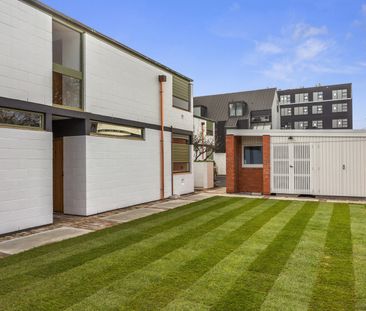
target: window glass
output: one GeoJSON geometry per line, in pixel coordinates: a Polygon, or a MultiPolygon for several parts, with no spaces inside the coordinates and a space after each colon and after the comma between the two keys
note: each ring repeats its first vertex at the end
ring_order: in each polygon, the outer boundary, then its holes
{"type": "Polygon", "coordinates": [[[77,71],[81,71],[81,33],[78,32],[66,26],[54,21],[53,24],[53,62],[66,67],[77,71]]]}
{"type": "Polygon", "coordinates": [[[131,127],[120,125],[112,124],[93,121],[91,124],[91,133],[93,134],[105,136],[110,136],[124,138],[136,138],[143,139],[144,129],[142,128],[131,127]]]}
{"type": "Polygon", "coordinates": [[[332,104],[332,112],[347,112],[348,108],[347,103],[339,103],[335,104],[332,104]]]}
{"type": "Polygon", "coordinates": [[[237,103],[236,106],[236,116],[243,116],[243,105],[241,103],[237,103]]]}
{"type": "Polygon", "coordinates": [[[317,92],[314,92],[313,95],[313,101],[322,101],[323,99],[323,92],[321,91],[317,92]]]}
{"type": "Polygon", "coordinates": [[[348,120],[346,119],[333,119],[332,122],[332,127],[335,128],[347,128],[348,126],[348,120]]]}
{"type": "Polygon", "coordinates": [[[334,90],[332,91],[332,95],[333,99],[346,99],[348,97],[347,90],[348,89],[342,89],[340,90],[334,90]]]}
{"type": "Polygon", "coordinates": [[[191,87],[190,82],[180,77],[174,75],[173,78],[172,86],[173,90],[173,105],[174,107],[189,111],[190,110],[191,96],[191,87]]]}
{"type": "Polygon", "coordinates": [[[281,108],[281,116],[291,116],[292,114],[292,108],[281,108]]]}
{"type": "Polygon", "coordinates": [[[67,106],[71,107],[80,108],[81,106],[81,80],[77,79],[55,72],[53,72],[53,103],[55,104],[67,106]]]}
{"type": "Polygon", "coordinates": [[[262,146],[245,146],[244,149],[244,163],[245,165],[256,164],[262,164],[262,146]]]}
{"type": "Polygon", "coordinates": [[[32,128],[39,129],[43,129],[43,114],[39,113],[26,111],[9,109],[0,107],[0,124],[4,125],[17,126],[32,128]]]}
{"type": "Polygon", "coordinates": [[[308,107],[306,106],[302,106],[298,107],[295,107],[294,110],[294,115],[307,115],[308,113],[308,107]]]}
{"type": "Polygon", "coordinates": [[[280,98],[280,103],[283,104],[287,104],[291,102],[291,96],[289,95],[281,95],[280,98]]]}
{"type": "Polygon", "coordinates": [[[229,106],[229,116],[232,117],[236,117],[234,116],[240,117],[244,115],[245,113],[245,103],[241,102],[238,102],[234,103],[230,103],[229,106]]]}
{"type": "Polygon", "coordinates": [[[315,105],[313,106],[312,107],[312,114],[322,114],[323,112],[323,106],[321,105],[315,105]]]}
{"type": "Polygon", "coordinates": [[[298,103],[303,102],[307,102],[308,100],[308,93],[302,93],[298,94],[295,94],[295,102],[298,103]]]}
{"type": "Polygon", "coordinates": [[[229,103],[229,116],[231,117],[236,115],[236,111],[235,104],[231,103],[230,105],[229,103]]]}
{"type": "Polygon", "coordinates": [[[189,136],[183,135],[179,135],[173,134],[172,141],[172,155],[173,169],[173,173],[177,173],[188,172],[190,171],[190,149],[189,140],[190,142],[189,136]]]}
{"type": "Polygon", "coordinates": [[[313,120],[312,123],[312,128],[322,129],[323,127],[323,121],[321,120],[313,120]]]}
{"type": "Polygon", "coordinates": [[[297,129],[307,129],[308,127],[308,121],[297,121],[295,122],[294,123],[294,128],[297,129]]]}

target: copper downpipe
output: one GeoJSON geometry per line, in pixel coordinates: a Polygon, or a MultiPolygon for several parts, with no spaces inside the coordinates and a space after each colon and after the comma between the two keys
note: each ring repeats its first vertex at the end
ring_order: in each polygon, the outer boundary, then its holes
{"type": "Polygon", "coordinates": [[[166,82],[166,76],[164,75],[159,75],[160,93],[160,123],[161,127],[160,132],[160,199],[164,199],[165,180],[164,176],[165,172],[164,167],[164,118],[164,96],[163,83],[166,82]]]}

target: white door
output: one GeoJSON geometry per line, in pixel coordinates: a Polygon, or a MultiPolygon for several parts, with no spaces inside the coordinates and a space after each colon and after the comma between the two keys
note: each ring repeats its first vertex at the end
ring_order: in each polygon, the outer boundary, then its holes
{"type": "Polygon", "coordinates": [[[311,163],[311,144],[307,143],[290,143],[286,144],[271,144],[271,192],[274,193],[297,194],[312,194],[313,191],[312,186],[311,172],[312,168],[311,163]]]}

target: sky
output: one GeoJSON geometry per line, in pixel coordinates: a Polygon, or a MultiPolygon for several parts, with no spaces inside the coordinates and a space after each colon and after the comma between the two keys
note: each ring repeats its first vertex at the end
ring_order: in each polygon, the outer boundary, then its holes
{"type": "Polygon", "coordinates": [[[349,82],[353,84],[353,108],[354,128],[366,128],[366,0],[266,0],[246,1],[206,0],[121,0],[43,0],[43,2],[69,16],[74,18],[185,75],[194,80],[194,96],[276,87],[280,89],[314,86],[319,83],[323,85],[349,82]]]}

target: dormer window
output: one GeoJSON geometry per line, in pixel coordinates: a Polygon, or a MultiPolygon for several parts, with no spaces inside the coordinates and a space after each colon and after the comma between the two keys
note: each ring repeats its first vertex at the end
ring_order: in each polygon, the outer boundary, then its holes
{"type": "Polygon", "coordinates": [[[243,102],[234,102],[229,104],[229,117],[240,117],[244,115],[246,111],[245,112],[246,104],[243,102]]]}

